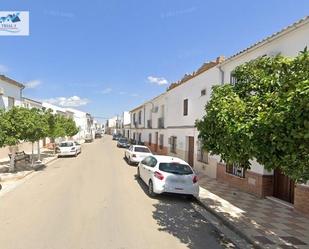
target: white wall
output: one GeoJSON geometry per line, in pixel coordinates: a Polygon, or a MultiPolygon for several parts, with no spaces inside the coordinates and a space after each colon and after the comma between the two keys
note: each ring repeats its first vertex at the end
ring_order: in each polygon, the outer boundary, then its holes
{"type": "Polygon", "coordinates": [[[166,115],[166,123],[167,127],[184,126],[194,126],[196,119],[200,119],[204,114],[204,109],[206,104],[209,100],[211,95],[211,89],[213,85],[220,84],[220,73],[218,68],[214,67],[195,77],[175,88],[167,92],[167,105],[168,115],[166,115]],[[183,105],[184,99],[188,99],[188,115],[186,116],[183,115],[183,105]],[[206,95],[201,97],[201,90],[206,89],[206,95]]]}
{"type": "Polygon", "coordinates": [[[87,134],[89,133],[88,130],[87,113],[85,112],[70,108],[66,108],[65,111],[67,110],[73,113],[73,120],[75,121],[76,125],[79,129],[79,132],[72,138],[80,140],[84,139],[87,134]]]}
{"type": "Polygon", "coordinates": [[[309,20],[307,23],[297,29],[293,29],[293,30],[269,42],[264,45],[242,54],[223,63],[221,67],[224,71],[224,82],[229,84],[230,80],[230,76],[231,72],[235,69],[235,67],[249,61],[257,58],[264,55],[273,56],[279,53],[285,56],[289,56],[294,57],[307,46],[309,46],[309,20]]]}
{"type": "Polygon", "coordinates": [[[126,111],[127,112],[123,112],[123,125],[127,125],[130,124],[130,113],[126,111]]]}
{"type": "Polygon", "coordinates": [[[4,94],[2,95],[0,95],[0,108],[7,108],[8,106],[8,97],[10,97],[14,98],[15,102],[15,106],[20,106],[22,105],[21,92],[21,88],[15,85],[9,83],[0,79],[0,88],[2,88],[4,92],[4,94]]]}

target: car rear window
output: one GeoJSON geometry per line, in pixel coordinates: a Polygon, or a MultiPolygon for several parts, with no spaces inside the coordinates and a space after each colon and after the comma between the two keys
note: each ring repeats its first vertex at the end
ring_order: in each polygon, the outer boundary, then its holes
{"type": "Polygon", "coordinates": [[[73,143],[71,142],[66,142],[62,143],[58,146],[61,147],[69,147],[73,146],[73,143]]]}
{"type": "Polygon", "coordinates": [[[176,163],[160,163],[159,166],[159,170],[164,171],[162,172],[172,173],[180,175],[186,175],[193,174],[193,172],[189,166],[184,164],[176,163]]]}
{"type": "Polygon", "coordinates": [[[119,142],[123,143],[127,142],[127,139],[120,139],[119,142]]]}
{"type": "Polygon", "coordinates": [[[134,150],[135,152],[139,152],[150,153],[149,149],[144,147],[135,147],[134,150]]]}

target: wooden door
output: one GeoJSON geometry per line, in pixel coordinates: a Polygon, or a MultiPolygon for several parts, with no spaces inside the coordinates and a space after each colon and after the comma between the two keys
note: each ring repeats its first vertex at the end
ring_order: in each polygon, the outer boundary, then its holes
{"type": "Polygon", "coordinates": [[[194,137],[190,136],[188,138],[188,162],[191,167],[195,166],[194,165],[194,137]]]}
{"type": "Polygon", "coordinates": [[[281,170],[277,169],[275,170],[274,171],[274,197],[278,198],[285,201],[292,203],[294,203],[294,185],[295,187],[294,181],[293,181],[287,176],[282,173],[281,170]]]}

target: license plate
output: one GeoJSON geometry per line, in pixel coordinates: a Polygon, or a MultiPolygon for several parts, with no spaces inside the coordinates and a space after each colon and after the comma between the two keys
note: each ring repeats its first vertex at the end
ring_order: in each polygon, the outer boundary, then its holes
{"type": "Polygon", "coordinates": [[[171,179],[171,182],[176,183],[183,183],[184,185],[185,181],[186,180],[178,179],[171,179]]]}

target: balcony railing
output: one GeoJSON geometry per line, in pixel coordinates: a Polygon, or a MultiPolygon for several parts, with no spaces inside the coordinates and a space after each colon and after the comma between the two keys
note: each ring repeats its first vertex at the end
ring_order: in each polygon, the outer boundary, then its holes
{"type": "Polygon", "coordinates": [[[158,118],[158,127],[159,129],[163,129],[164,127],[164,118],[162,117],[160,118],[158,118]]]}
{"type": "Polygon", "coordinates": [[[147,120],[147,128],[152,129],[152,120],[147,120]]]}

